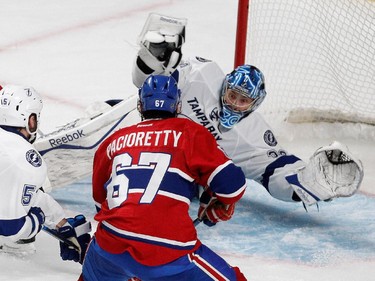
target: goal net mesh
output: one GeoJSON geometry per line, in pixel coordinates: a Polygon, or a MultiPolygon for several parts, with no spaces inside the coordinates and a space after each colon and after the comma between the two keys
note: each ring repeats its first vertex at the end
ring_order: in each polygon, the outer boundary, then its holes
{"type": "Polygon", "coordinates": [[[267,95],[266,99],[259,109],[269,122],[281,121],[296,122],[344,122],[368,124],[372,127],[375,123],[375,2],[366,0],[250,0],[246,54],[246,63],[252,64],[260,68],[265,75],[267,95]]]}

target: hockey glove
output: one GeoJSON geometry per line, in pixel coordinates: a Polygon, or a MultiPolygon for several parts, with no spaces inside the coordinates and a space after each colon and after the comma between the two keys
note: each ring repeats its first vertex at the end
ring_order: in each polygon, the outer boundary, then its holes
{"type": "Polygon", "coordinates": [[[91,225],[89,221],[88,223],[83,215],[78,215],[73,218],[68,218],[66,223],[58,229],[58,233],[60,234],[75,244],[76,248],[70,246],[65,243],[60,242],[60,255],[63,260],[72,260],[78,262],[82,264],[88,245],[90,241],[91,237],[89,233],[91,230],[91,225]]]}
{"type": "Polygon", "coordinates": [[[137,58],[133,66],[132,77],[134,85],[139,88],[150,74],[156,74],[169,75],[175,71],[182,57],[182,53],[181,48],[185,41],[185,26],[188,20],[184,19],[173,18],[156,14],[150,14],[139,37],[139,43],[140,47],[137,58]]]}
{"type": "Polygon", "coordinates": [[[291,184],[294,190],[304,203],[308,205],[314,204],[318,201],[329,200],[336,197],[348,197],[354,194],[359,188],[363,178],[363,167],[361,161],[354,156],[345,145],[338,142],[333,142],[332,144],[318,149],[310,159],[309,163],[295,174],[286,177],[287,181],[291,184]]]}
{"type": "Polygon", "coordinates": [[[159,14],[151,13],[147,19],[147,20],[138,39],[140,49],[134,64],[133,63],[132,78],[133,82],[136,87],[140,88],[147,77],[151,74],[169,75],[175,71],[182,57],[182,53],[181,48],[185,41],[185,27],[187,23],[187,19],[183,18],[175,18],[159,14]]]}
{"type": "Polygon", "coordinates": [[[215,225],[217,222],[230,220],[234,213],[235,204],[224,204],[221,202],[214,196],[207,191],[204,191],[200,198],[200,206],[198,212],[198,219],[204,222],[205,225],[211,226],[215,225]]]}
{"type": "Polygon", "coordinates": [[[179,34],[171,35],[163,34],[157,31],[148,31],[141,42],[140,49],[138,53],[137,65],[145,74],[149,74],[153,73],[158,74],[164,74],[168,75],[172,73],[176,68],[182,57],[181,47],[184,42],[183,36],[179,34]]]}

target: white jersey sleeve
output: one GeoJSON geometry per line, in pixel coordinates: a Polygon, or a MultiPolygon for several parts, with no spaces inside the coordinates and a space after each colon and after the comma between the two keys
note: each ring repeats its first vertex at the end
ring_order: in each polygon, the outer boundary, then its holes
{"type": "Polygon", "coordinates": [[[47,169],[43,159],[33,146],[19,134],[0,129],[0,176],[1,180],[0,213],[0,237],[10,239],[14,241],[27,238],[35,227],[33,225],[33,221],[29,219],[27,215],[31,207],[40,207],[46,216],[46,222],[53,222],[55,225],[66,216],[60,205],[49,195],[40,190],[47,176],[47,169]]]}
{"type": "Polygon", "coordinates": [[[216,63],[199,58],[194,58],[181,63],[178,70],[179,74],[179,81],[182,94],[182,115],[191,119],[207,128],[216,139],[220,145],[237,166],[241,167],[247,178],[255,181],[263,185],[272,196],[283,201],[294,201],[293,195],[294,191],[292,187],[284,177],[294,172],[298,168],[305,166],[305,163],[297,157],[287,152],[278,142],[270,127],[259,113],[254,112],[242,120],[231,129],[226,131],[221,131],[219,127],[220,96],[222,85],[225,75],[216,63]]]}

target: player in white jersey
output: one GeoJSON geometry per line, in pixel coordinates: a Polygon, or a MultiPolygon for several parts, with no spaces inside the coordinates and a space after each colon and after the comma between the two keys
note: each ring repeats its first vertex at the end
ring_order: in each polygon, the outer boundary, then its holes
{"type": "Polygon", "coordinates": [[[236,165],[240,166],[248,179],[252,179],[263,185],[272,196],[280,200],[291,202],[302,202],[306,205],[310,205],[336,197],[351,196],[358,190],[363,177],[363,170],[361,162],[353,156],[345,145],[335,142],[328,146],[318,149],[311,157],[307,164],[298,157],[289,153],[279,144],[270,127],[259,113],[255,111],[265,98],[266,94],[264,76],[258,68],[250,65],[242,65],[226,76],[216,63],[198,57],[180,62],[182,56],[181,47],[184,42],[185,32],[184,21],[171,17],[169,21],[161,20],[169,17],[152,14],[149,18],[140,36],[139,44],[140,48],[133,69],[133,82],[138,88],[148,74],[171,74],[178,79],[182,94],[182,111],[184,115],[207,128],[236,165]]]}
{"type": "Polygon", "coordinates": [[[0,251],[24,255],[35,252],[35,237],[44,225],[57,230],[62,236],[70,240],[78,246],[78,250],[69,248],[66,244],[61,244],[61,258],[80,261],[90,239],[89,230],[89,224],[82,215],[66,219],[64,211],[60,205],[48,194],[44,192],[42,188],[47,176],[47,167],[41,156],[32,145],[37,132],[42,106],[42,100],[39,94],[32,88],[10,85],[5,85],[0,91],[0,226],[0,251]],[[76,232],[76,226],[86,230],[80,233],[76,232]]]}

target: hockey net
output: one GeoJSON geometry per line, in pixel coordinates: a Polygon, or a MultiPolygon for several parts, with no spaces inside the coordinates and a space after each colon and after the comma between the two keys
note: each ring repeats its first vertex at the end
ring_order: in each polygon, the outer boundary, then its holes
{"type": "Polygon", "coordinates": [[[277,121],[297,123],[310,122],[324,122],[366,124],[372,127],[375,125],[375,1],[365,0],[257,0],[250,0],[247,24],[247,34],[245,53],[245,62],[259,67],[265,75],[266,81],[267,98],[259,109],[271,124],[277,121]]]}

